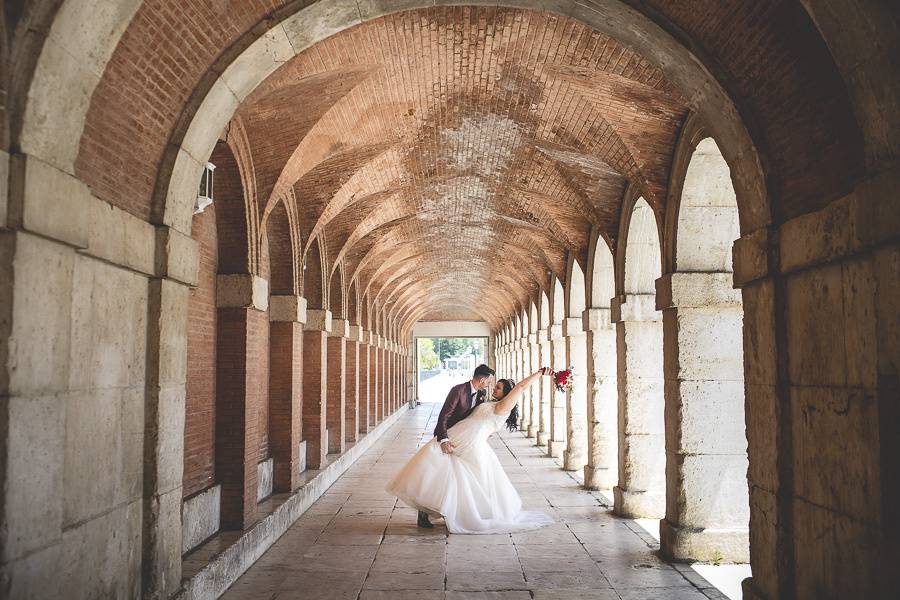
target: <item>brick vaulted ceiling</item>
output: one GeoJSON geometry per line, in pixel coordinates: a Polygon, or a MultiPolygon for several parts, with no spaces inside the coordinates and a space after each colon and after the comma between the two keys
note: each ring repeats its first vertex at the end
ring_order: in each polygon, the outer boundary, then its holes
{"type": "Polygon", "coordinates": [[[676,135],[687,113],[686,101],[645,59],[612,39],[571,20],[545,13],[499,8],[444,8],[398,13],[359,25],[314,45],[274,72],[236,112],[253,156],[259,212],[267,216],[280,201],[296,202],[304,250],[321,240],[326,267],[334,274],[341,264],[345,278],[384,302],[418,298],[423,318],[498,319],[548,285],[551,272],[562,277],[570,251],[585,266],[591,228],[596,226],[613,246],[625,184],[631,182],[656,209],[662,208],[676,135]]]}

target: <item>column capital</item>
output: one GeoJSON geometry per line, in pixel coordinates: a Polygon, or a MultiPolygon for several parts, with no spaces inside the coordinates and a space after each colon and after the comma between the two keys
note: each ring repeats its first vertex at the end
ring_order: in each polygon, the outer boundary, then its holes
{"type": "Polygon", "coordinates": [[[342,319],[332,319],[331,327],[331,331],[328,332],[330,337],[340,337],[349,338],[350,334],[350,325],[348,320],[342,319]]]}
{"type": "Polygon", "coordinates": [[[360,342],[364,342],[365,331],[358,325],[350,324],[348,330],[348,339],[352,341],[360,342]]]}
{"type": "Polygon", "coordinates": [[[549,339],[552,341],[557,341],[563,337],[563,330],[562,323],[554,323],[549,326],[547,331],[549,339]]]}
{"type": "Polygon", "coordinates": [[[728,272],[677,272],[664,275],[656,280],[656,310],[678,307],[735,306],[740,306],[741,300],[740,290],[733,288],[733,274],[728,272]]]}
{"type": "Polygon", "coordinates": [[[562,324],[563,336],[568,337],[575,337],[580,335],[584,335],[585,331],[583,325],[583,321],[581,317],[577,317],[573,318],[565,318],[562,324]]]}
{"type": "Polygon", "coordinates": [[[332,329],[332,315],[331,311],[318,309],[307,309],[307,320],[305,329],[323,331],[327,333],[330,333],[332,329]]]}
{"type": "Polygon", "coordinates": [[[624,322],[657,321],[661,320],[661,314],[656,310],[655,299],[655,294],[629,294],[613,297],[611,304],[611,319],[613,323],[624,322]]]}
{"type": "Polygon", "coordinates": [[[546,342],[549,340],[549,335],[547,329],[541,329],[535,334],[536,338],[536,341],[538,344],[546,342]]]}
{"type": "Polygon", "coordinates": [[[216,282],[216,305],[220,308],[250,308],[263,311],[268,310],[268,281],[255,275],[245,274],[229,274],[227,275],[218,275],[216,282]]]}
{"type": "Polygon", "coordinates": [[[269,297],[269,320],[275,322],[291,322],[306,323],[307,317],[307,301],[303,296],[287,295],[274,295],[269,297]]]}
{"type": "Polygon", "coordinates": [[[531,345],[535,344],[537,341],[537,335],[535,334],[529,334],[527,337],[528,344],[531,345]]]}
{"type": "Polygon", "coordinates": [[[603,329],[608,329],[612,327],[611,314],[611,309],[607,308],[589,308],[584,311],[582,317],[584,331],[595,331],[603,329]]]}

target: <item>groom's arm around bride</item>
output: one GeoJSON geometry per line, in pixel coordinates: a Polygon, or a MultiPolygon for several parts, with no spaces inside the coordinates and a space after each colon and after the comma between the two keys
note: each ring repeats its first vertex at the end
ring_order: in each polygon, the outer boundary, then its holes
{"type": "Polygon", "coordinates": [[[483,398],[484,391],[490,378],[495,372],[486,365],[479,365],[475,370],[471,381],[457,385],[451,388],[439,414],[434,434],[441,446],[442,451],[446,454],[452,454],[454,447],[448,436],[448,429],[456,423],[466,417],[478,402],[478,398],[483,398]]]}

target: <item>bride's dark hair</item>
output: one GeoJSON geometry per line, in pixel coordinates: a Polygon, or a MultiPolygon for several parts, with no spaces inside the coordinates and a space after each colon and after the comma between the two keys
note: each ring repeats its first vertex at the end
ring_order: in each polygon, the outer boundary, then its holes
{"type": "MultiPolygon", "coordinates": [[[[508,430],[511,432],[515,431],[518,427],[518,420],[519,416],[518,405],[516,404],[511,411],[505,423],[508,430]]],[[[515,384],[511,379],[501,379],[497,382],[502,385],[504,398],[513,388],[515,384]]]]}

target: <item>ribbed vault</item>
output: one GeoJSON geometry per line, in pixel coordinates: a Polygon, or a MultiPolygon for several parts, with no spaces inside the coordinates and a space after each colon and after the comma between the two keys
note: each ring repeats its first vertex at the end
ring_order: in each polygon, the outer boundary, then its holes
{"type": "Polygon", "coordinates": [[[551,275],[563,278],[569,255],[585,266],[591,228],[596,226],[614,246],[623,191],[630,181],[657,211],[663,208],[669,165],[677,130],[688,112],[683,98],[649,62],[616,41],[574,21],[551,14],[500,8],[441,7],[395,14],[364,23],[318,43],[285,64],[251,94],[236,113],[253,153],[259,214],[268,215],[280,201],[293,206],[304,263],[313,245],[322,247],[326,275],[335,276],[340,266],[362,296],[382,302],[401,319],[414,313],[428,319],[484,319],[494,324],[549,286],[551,275]]]}

